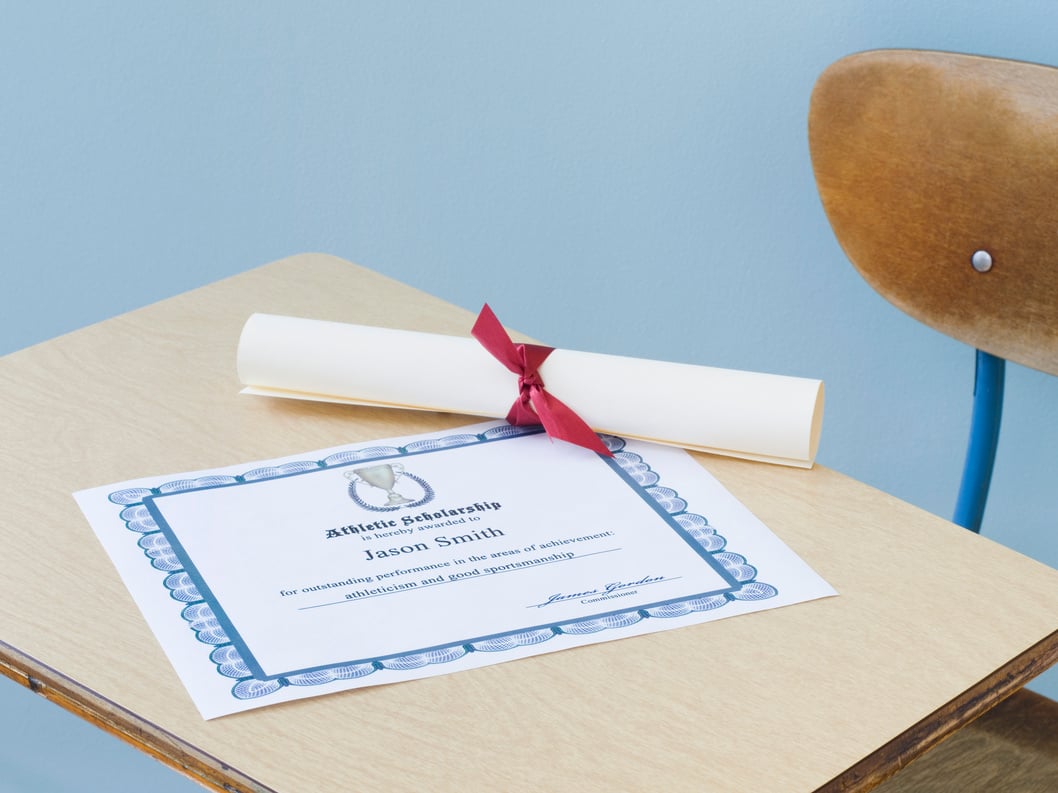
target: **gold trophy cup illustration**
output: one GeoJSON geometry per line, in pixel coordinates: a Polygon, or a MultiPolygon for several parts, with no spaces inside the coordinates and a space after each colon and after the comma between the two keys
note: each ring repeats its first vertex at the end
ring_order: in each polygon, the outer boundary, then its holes
{"type": "Polygon", "coordinates": [[[395,506],[411,503],[412,499],[407,498],[395,491],[395,485],[404,473],[403,465],[399,463],[379,464],[353,470],[345,473],[345,477],[353,481],[360,481],[386,492],[388,497],[387,506],[395,506]]]}

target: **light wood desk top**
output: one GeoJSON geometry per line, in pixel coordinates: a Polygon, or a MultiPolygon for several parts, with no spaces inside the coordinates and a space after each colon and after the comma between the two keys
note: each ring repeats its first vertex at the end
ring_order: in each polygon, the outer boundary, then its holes
{"type": "Polygon", "coordinates": [[[241,397],[233,363],[239,331],[249,313],[260,311],[468,335],[472,314],[359,267],[326,256],[306,255],[284,260],[0,359],[3,460],[0,464],[0,671],[219,789],[259,791],[642,791],[863,790],[1058,660],[1058,572],[821,466],[809,471],[703,456],[697,459],[841,593],[839,597],[437,677],[288,703],[206,722],[201,719],[70,494],[76,490],[135,477],[214,467],[368,439],[459,426],[468,417],[241,397]]]}

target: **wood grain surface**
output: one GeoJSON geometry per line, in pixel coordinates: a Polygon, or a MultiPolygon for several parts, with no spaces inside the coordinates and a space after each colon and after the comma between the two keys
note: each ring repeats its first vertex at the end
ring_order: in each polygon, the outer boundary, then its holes
{"type": "Polygon", "coordinates": [[[648,791],[863,789],[1052,663],[1058,625],[1058,572],[824,467],[804,470],[699,455],[695,457],[841,593],[834,598],[442,676],[282,704],[209,721],[201,719],[70,494],[76,490],[140,476],[160,475],[292,454],[354,441],[453,427],[473,421],[471,417],[241,397],[233,363],[239,330],[250,312],[261,311],[467,335],[473,315],[355,265],[321,254],[289,258],[0,359],[3,458],[0,462],[0,671],[129,740],[214,789],[249,791],[648,791]],[[877,767],[850,780],[841,776],[865,763],[877,767]]]}
{"type": "Polygon", "coordinates": [[[1019,793],[1050,793],[1058,788],[1058,708],[1053,700],[1023,689],[985,714],[971,725],[958,731],[932,751],[910,763],[906,768],[876,788],[877,793],[994,793],[998,791],[1015,791],[1019,793]]]}
{"type": "Polygon", "coordinates": [[[897,307],[933,328],[993,354],[1053,374],[1058,374],[1058,68],[990,58],[924,51],[884,50],[855,54],[833,64],[820,76],[812,95],[809,118],[811,156],[821,200],[839,243],[868,283],[897,307]],[[970,259],[979,250],[988,251],[994,264],[988,272],[975,271],[970,259]]]}

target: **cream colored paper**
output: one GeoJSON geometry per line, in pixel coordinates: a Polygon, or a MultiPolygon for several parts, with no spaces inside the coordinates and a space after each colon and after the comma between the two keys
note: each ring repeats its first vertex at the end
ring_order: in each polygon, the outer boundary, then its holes
{"type": "MultiPolygon", "coordinates": [[[[819,380],[556,349],[539,370],[548,391],[573,408],[594,430],[733,457],[810,468],[817,452],[823,409],[823,383],[819,380]]],[[[505,417],[518,392],[517,378],[474,339],[256,313],[244,325],[238,349],[238,373],[246,394],[457,413],[498,418],[505,417]]]]}

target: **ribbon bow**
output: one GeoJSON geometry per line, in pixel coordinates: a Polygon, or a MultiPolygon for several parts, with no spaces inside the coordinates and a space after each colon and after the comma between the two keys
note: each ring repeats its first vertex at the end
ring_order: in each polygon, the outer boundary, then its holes
{"type": "Polygon", "coordinates": [[[505,419],[513,425],[542,424],[548,436],[569,442],[606,456],[613,456],[589,426],[568,406],[546,391],[538,370],[555,348],[532,344],[514,344],[489,306],[485,303],[471,331],[472,335],[482,346],[508,369],[519,376],[519,393],[505,419]]]}

